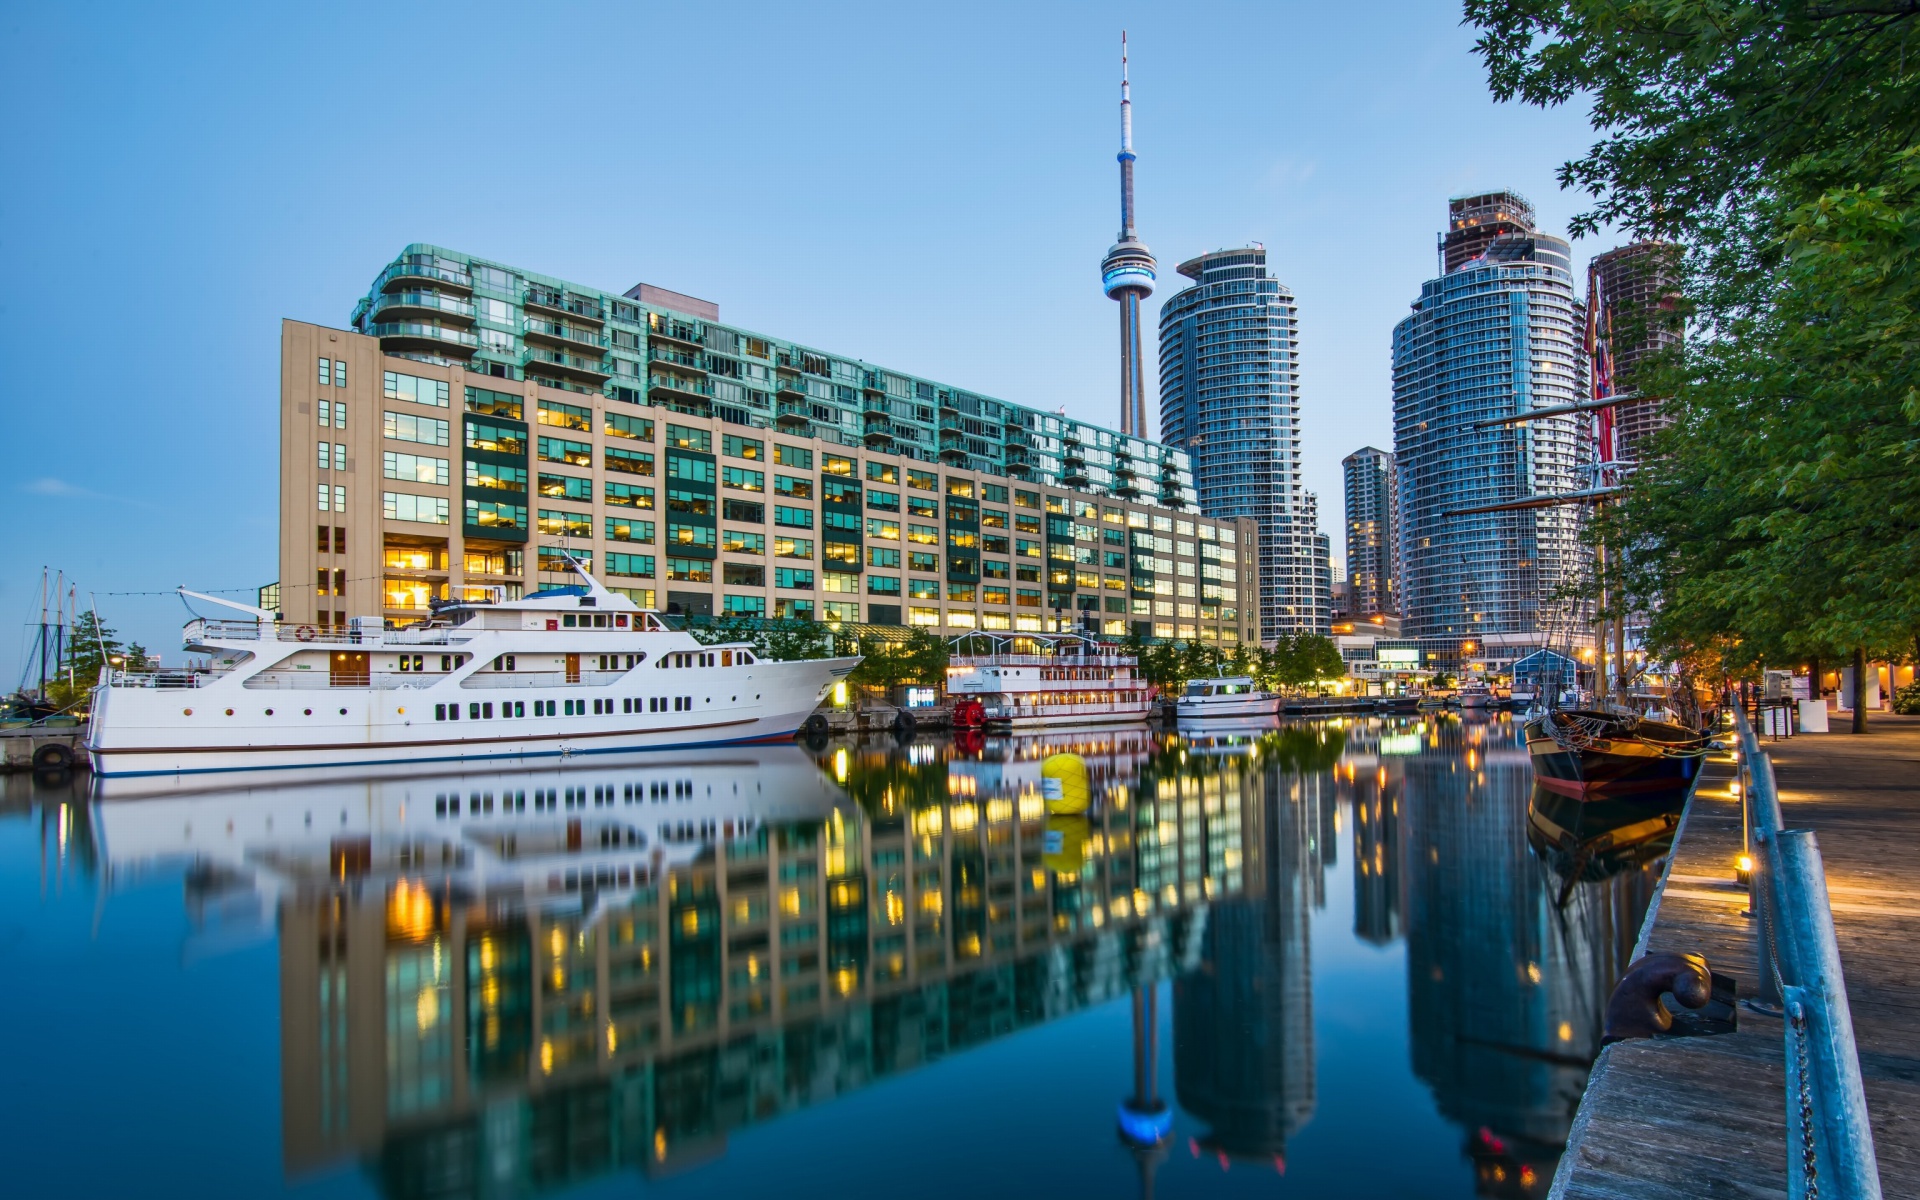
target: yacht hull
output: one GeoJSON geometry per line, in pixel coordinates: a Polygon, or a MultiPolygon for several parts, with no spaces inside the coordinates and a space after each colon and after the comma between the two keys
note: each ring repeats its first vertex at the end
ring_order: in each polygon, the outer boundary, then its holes
{"type": "Polygon", "coordinates": [[[253,689],[234,679],[188,689],[101,686],[94,691],[89,750],[96,776],[102,777],[533,758],[670,750],[781,740],[793,736],[834,681],[859,661],[848,658],[665,673],[630,673],[625,680],[590,686],[461,688],[452,678],[420,688],[253,689]],[[637,711],[664,688],[687,695],[690,711],[637,711]],[[447,706],[486,715],[456,720],[435,719],[447,706]],[[557,716],[532,716],[536,702],[557,716]]]}
{"type": "Polygon", "coordinates": [[[1181,697],[1176,704],[1177,719],[1183,722],[1212,719],[1239,719],[1271,717],[1279,713],[1282,700],[1277,694],[1256,696],[1221,696],[1192,699],[1181,697]]]}

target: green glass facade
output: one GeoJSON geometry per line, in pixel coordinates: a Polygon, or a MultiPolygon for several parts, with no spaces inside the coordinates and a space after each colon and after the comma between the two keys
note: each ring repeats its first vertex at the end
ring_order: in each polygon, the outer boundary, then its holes
{"type": "Polygon", "coordinates": [[[618,295],[426,244],[412,244],[383,269],[353,311],[352,329],[378,339],[384,354],[599,396],[638,408],[651,407],[964,469],[1188,511],[1198,508],[1190,457],[1185,451],[1000,399],[723,324],[712,305],[642,285],[618,295]]]}

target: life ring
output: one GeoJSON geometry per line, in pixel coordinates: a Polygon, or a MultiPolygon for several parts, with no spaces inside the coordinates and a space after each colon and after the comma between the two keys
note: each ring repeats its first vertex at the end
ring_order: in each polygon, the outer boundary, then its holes
{"type": "Polygon", "coordinates": [[[317,631],[312,625],[303,625],[296,628],[293,635],[298,642],[312,642],[317,636],[317,631]]]}

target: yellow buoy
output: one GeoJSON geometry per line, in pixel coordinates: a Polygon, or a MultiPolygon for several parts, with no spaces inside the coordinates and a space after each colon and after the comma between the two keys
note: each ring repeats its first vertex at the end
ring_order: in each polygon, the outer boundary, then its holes
{"type": "Polygon", "coordinates": [[[1079,875],[1085,864],[1085,852],[1090,830],[1089,823],[1085,817],[1065,816],[1055,816],[1047,818],[1044,833],[1042,862],[1045,868],[1063,876],[1079,875]]]}
{"type": "Polygon", "coordinates": [[[1090,804],[1090,786],[1088,768],[1084,759],[1075,754],[1059,753],[1044,759],[1041,769],[1043,794],[1050,814],[1079,814],[1087,811],[1090,804]]]}

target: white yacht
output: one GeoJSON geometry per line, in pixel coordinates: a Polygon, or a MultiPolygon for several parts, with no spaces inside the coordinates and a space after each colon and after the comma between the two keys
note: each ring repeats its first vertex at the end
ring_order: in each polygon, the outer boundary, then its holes
{"type": "Polygon", "coordinates": [[[990,641],[989,654],[951,654],[947,674],[948,695],[981,699],[986,726],[1016,729],[1141,722],[1150,714],[1149,684],[1138,673],[1136,660],[1088,638],[1070,634],[998,636],[975,633],[956,640],[964,642],[990,641]]]}
{"type": "Polygon", "coordinates": [[[1495,706],[1496,698],[1490,686],[1484,680],[1470,679],[1462,682],[1458,688],[1457,701],[1461,709],[1487,709],[1495,706]]]}
{"type": "Polygon", "coordinates": [[[1176,704],[1177,718],[1182,721],[1211,718],[1258,718],[1278,715],[1281,703],[1281,696],[1262,689],[1252,677],[1236,676],[1192,680],[1176,704]]]}
{"type": "Polygon", "coordinates": [[[858,665],[858,657],[779,662],[762,660],[747,643],[704,645],[580,571],[585,584],[543,590],[521,600],[459,603],[443,607],[423,625],[390,631],[379,618],[355,618],[347,630],[281,623],[272,612],[183,590],[183,594],[243,613],[243,619],[196,619],[183,630],[186,651],[208,657],[204,667],[147,672],[110,671],[93,691],[88,749],[98,776],[341,766],[670,749],[790,738],[839,679],[858,665]]]}

